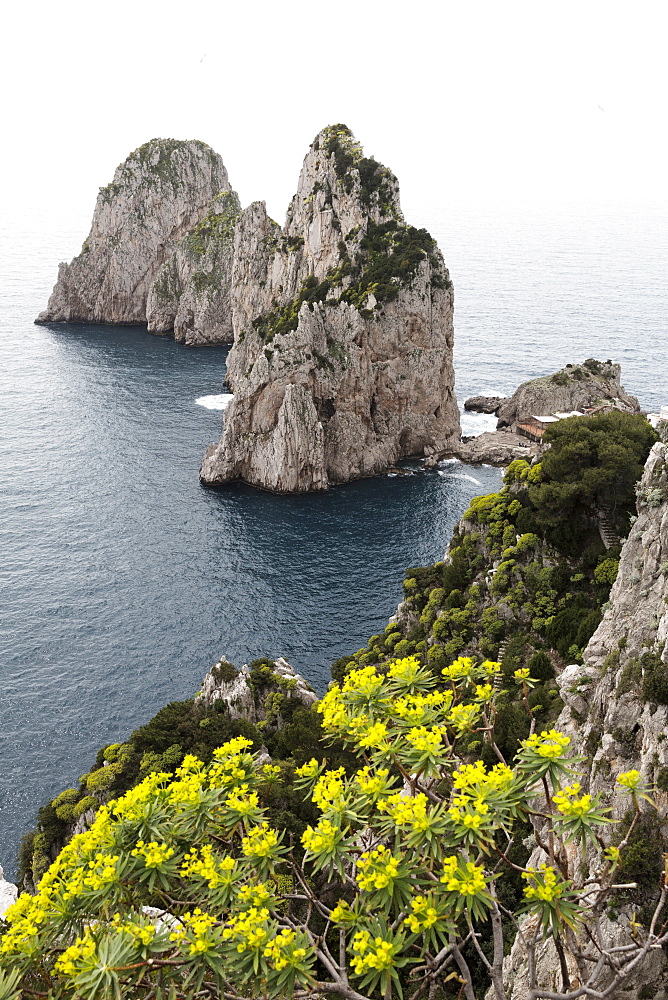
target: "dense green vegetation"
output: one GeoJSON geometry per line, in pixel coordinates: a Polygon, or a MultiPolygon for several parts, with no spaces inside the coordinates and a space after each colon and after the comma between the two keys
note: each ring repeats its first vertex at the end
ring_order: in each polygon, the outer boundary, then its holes
{"type": "Polygon", "coordinates": [[[551,446],[543,457],[541,482],[530,485],[529,498],[536,521],[546,539],[564,551],[573,555],[586,540],[598,511],[604,511],[620,531],[625,531],[635,504],[634,486],[640,477],[650,447],[657,439],[657,434],[642,416],[613,411],[583,419],[575,417],[560,421],[546,429],[543,441],[551,446]]]}

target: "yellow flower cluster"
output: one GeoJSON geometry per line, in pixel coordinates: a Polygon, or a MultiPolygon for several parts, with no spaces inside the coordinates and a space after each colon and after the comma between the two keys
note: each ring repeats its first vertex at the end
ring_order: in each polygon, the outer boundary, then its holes
{"type": "Polygon", "coordinates": [[[348,902],[344,900],[339,900],[335,908],[330,912],[330,920],[333,922],[344,922],[352,916],[348,902]]]}
{"type": "Polygon", "coordinates": [[[431,819],[428,812],[428,799],[423,793],[419,793],[414,796],[407,796],[400,793],[395,794],[377,802],[377,807],[379,811],[388,813],[397,827],[410,827],[417,832],[422,832],[428,829],[431,823],[431,819]]]}
{"type": "Polygon", "coordinates": [[[374,797],[382,793],[386,790],[389,773],[388,769],[379,769],[372,776],[369,767],[364,767],[357,772],[355,776],[355,780],[362,792],[366,795],[374,797]]]}
{"type": "Polygon", "coordinates": [[[634,769],[626,772],[620,773],[616,780],[618,784],[631,790],[637,789],[640,784],[641,777],[640,772],[634,769]]]}
{"type": "Polygon", "coordinates": [[[378,674],[374,666],[367,666],[363,668],[350,671],[345,677],[342,691],[344,694],[353,693],[357,696],[361,696],[365,698],[373,698],[380,690],[384,681],[384,677],[378,674]]]}
{"type": "Polygon", "coordinates": [[[274,854],[279,843],[278,833],[274,829],[270,828],[265,821],[262,824],[251,829],[247,835],[242,840],[242,852],[247,857],[270,857],[274,854]]]}
{"type": "Polygon", "coordinates": [[[529,668],[521,668],[514,671],[514,675],[515,680],[519,682],[527,680],[530,678],[530,672],[529,668]]]}
{"type": "Polygon", "coordinates": [[[294,944],[296,936],[295,932],[284,928],[264,949],[263,954],[271,963],[275,971],[280,971],[289,965],[295,966],[306,957],[306,950],[302,947],[295,948],[294,944]]]}
{"type": "Polygon", "coordinates": [[[248,817],[257,809],[259,800],[256,792],[249,792],[249,785],[245,783],[235,788],[227,797],[224,804],[230,809],[234,811],[241,817],[248,817]]]}
{"type": "Polygon", "coordinates": [[[315,829],[309,825],[302,835],[302,844],[306,850],[313,854],[319,854],[333,849],[336,843],[337,836],[340,832],[339,828],[333,825],[331,821],[323,818],[315,829]]]}
{"type": "Polygon", "coordinates": [[[356,974],[361,975],[370,970],[382,971],[392,966],[396,948],[394,944],[377,935],[372,942],[370,933],[365,930],[355,934],[352,941],[352,949],[354,954],[352,965],[356,974]]]}
{"type": "Polygon", "coordinates": [[[434,716],[435,710],[444,707],[449,708],[452,702],[453,696],[452,691],[436,691],[425,694],[407,695],[397,699],[392,704],[392,712],[407,724],[419,725],[431,720],[434,716]]]}
{"type": "Polygon", "coordinates": [[[340,808],[344,798],[345,788],[343,779],[346,770],[342,767],[335,770],[326,771],[318,780],[315,785],[312,796],[312,801],[323,811],[340,808]]]}
{"type": "Polygon", "coordinates": [[[472,862],[461,863],[457,857],[452,856],[444,860],[444,873],[440,880],[446,887],[448,891],[456,892],[463,896],[473,896],[486,890],[486,885],[483,866],[477,866],[472,862]]]}
{"type": "Polygon", "coordinates": [[[316,705],[316,709],[322,716],[322,722],[323,728],[327,731],[337,731],[347,726],[347,716],[340,689],[337,685],[333,685],[316,705]]]}
{"type": "Polygon", "coordinates": [[[474,659],[471,657],[460,657],[448,666],[442,669],[442,674],[445,679],[454,681],[470,677],[474,670],[474,659]]]}
{"type": "Polygon", "coordinates": [[[480,715],[480,706],[477,704],[463,704],[452,707],[449,712],[447,717],[449,722],[458,733],[462,733],[472,728],[478,720],[480,715]]]}
{"type": "Polygon", "coordinates": [[[156,932],[156,927],[149,923],[142,926],[129,920],[123,920],[120,914],[116,913],[113,918],[112,925],[117,932],[125,934],[132,938],[135,943],[144,947],[148,946],[154,939],[156,932]]]}
{"type": "Polygon", "coordinates": [[[184,860],[179,872],[182,877],[197,876],[207,881],[210,888],[215,889],[222,885],[231,885],[234,880],[233,874],[236,864],[233,858],[226,856],[219,860],[214,855],[212,845],[203,845],[199,850],[193,849],[184,856],[184,860]]]}
{"type": "Polygon", "coordinates": [[[365,733],[357,739],[358,745],[363,748],[367,749],[380,748],[386,743],[388,734],[387,727],[383,722],[376,722],[367,728],[365,733]]]}
{"type": "Polygon", "coordinates": [[[524,894],[527,899],[535,899],[550,902],[560,898],[564,888],[564,883],[560,881],[554,869],[544,863],[537,869],[532,869],[522,873],[522,878],[528,881],[533,881],[534,885],[525,886],[524,894]]]}
{"type": "Polygon", "coordinates": [[[481,800],[475,801],[475,808],[471,809],[471,804],[468,798],[460,796],[454,799],[454,804],[448,811],[448,813],[456,825],[462,826],[469,830],[478,830],[485,820],[486,815],[489,811],[489,807],[481,800]]]}
{"type": "Polygon", "coordinates": [[[240,954],[248,950],[254,950],[263,947],[268,937],[267,922],[269,918],[269,911],[265,908],[250,907],[247,911],[243,911],[230,919],[229,924],[223,931],[223,938],[227,940],[236,941],[236,950],[240,954]]]}
{"type": "Polygon", "coordinates": [[[228,741],[213,751],[213,758],[218,761],[222,762],[239,755],[251,748],[253,744],[252,740],[242,736],[238,736],[228,741]]]}
{"type": "Polygon", "coordinates": [[[522,741],[522,746],[533,751],[545,759],[555,759],[563,756],[565,749],[571,742],[570,737],[564,735],[553,729],[546,731],[542,731],[540,735],[534,733],[526,740],[522,741]]]}
{"type": "Polygon", "coordinates": [[[319,767],[318,762],[314,757],[311,760],[295,770],[296,776],[304,778],[311,778],[316,775],[319,767]]]}
{"type": "Polygon", "coordinates": [[[250,907],[263,908],[274,898],[266,883],[259,883],[255,885],[245,885],[240,888],[238,894],[238,899],[245,908],[250,907]]]}
{"type": "Polygon", "coordinates": [[[60,955],[56,961],[55,966],[56,971],[66,976],[71,977],[77,975],[81,968],[82,964],[94,957],[96,952],[96,944],[91,935],[90,930],[87,930],[83,936],[70,946],[60,955]]]}
{"type": "Polygon", "coordinates": [[[437,910],[427,897],[420,895],[411,900],[411,908],[413,912],[406,917],[404,921],[413,933],[418,933],[431,927],[438,921],[439,915],[437,910]]]}
{"type": "Polygon", "coordinates": [[[217,787],[226,788],[248,779],[252,770],[252,760],[247,751],[252,745],[252,741],[243,737],[236,737],[215,750],[213,754],[214,761],[208,771],[208,783],[210,787],[217,787]]]}
{"type": "Polygon", "coordinates": [[[182,924],[180,928],[170,934],[170,940],[179,943],[189,941],[189,955],[203,954],[216,945],[209,933],[216,924],[216,918],[204,912],[198,907],[192,912],[187,912],[179,918],[182,924]]]}
{"type": "Polygon", "coordinates": [[[575,817],[581,817],[585,815],[589,812],[591,805],[591,795],[585,794],[578,798],[581,788],[580,783],[576,782],[571,785],[566,786],[553,796],[553,802],[557,805],[559,812],[566,816],[575,817]]]}
{"type": "Polygon", "coordinates": [[[405,735],[406,740],[418,751],[435,756],[444,754],[443,740],[444,730],[440,727],[435,726],[430,729],[423,727],[415,727],[408,731],[405,735]]]}
{"type": "Polygon", "coordinates": [[[395,857],[385,846],[381,846],[369,852],[365,852],[360,856],[356,878],[361,889],[368,891],[390,888],[398,874],[401,859],[395,857]]]}
{"type": "Polygon", "coordinates": [[[387,673],[389,677],[403,684],[408,685],[414,683],[422,668],[419,660],[417,656],[411,656],[395,660],[391,663],[387,673]]]}
{"type": "Polygon", "coordinates": [[[132,851],[132,856],[143,858],[145,867],[148,868],[157,868],[161,866],[170,858],[175,854],[174,849],[170,848],[166,844],[153,841],[147,844],[141,839],[132,851]]]}
{"type": "Polygon", "coordinates": [[[475,697],[480,701],[485,703],[491,700],[494,692],[494,687],[488,683],[483,685],[476,685],[475,690],[475,697]]]}
{"type": "Polygon", "coordinates": [[[471,791],[479,795],[498,790],[503,791],[511,785],[514,779],[514,773],[510,767],[501,763],[497,764],[488,771],[483,761],[479,760],[475,763],[462,765],[458,770],[453,773],[453,785],[455,789],[471,791]]]}
{"type": "Polygon", "coordinates": [[[80,887],[75,881],[69,889],[74,889],[76,885],[78,890],[71,895],[78,895],[83,886],[94,891],[102,889],[118,880],[119,876],[117,866],[119,855],[110,855],[97,852],[94,858],[88,862],[87,871],[80,870],[79,877],[80,887]]]}

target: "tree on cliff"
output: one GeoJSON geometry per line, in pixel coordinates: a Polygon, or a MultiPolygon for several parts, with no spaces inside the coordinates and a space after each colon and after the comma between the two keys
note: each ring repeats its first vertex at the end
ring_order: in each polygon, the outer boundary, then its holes
{"type": "MultiPolygon", "coordinates": [[[[612,996],[651,950],[668,943],[663,911],[668,889],[662,883],[650,925],[634,924],[626,941],[613,947],[603,936],[600,918],[621,888],[614,880],[647,795],[635,770],[617,777],[629,793],[632,819],[623,838],[602,835],[614,829],[599,800],[581,792],[577,779],[578,759],[568,758],[569,738],[553,730],[529,733],[512,763],[505,761],[495,739],[500,664],[460,657],[437,676],[414,657],[394,660],[383,673],[371,665],[350,672],[318,705],[327,735],[352,747],[361,763],[352,777],[312,760],[299,769],[302,786],[320,811],[319,821],[304,832],[300,845],[289,842],[266,822],[263,800],[279,769],[249,752],[250,740],[238,736],[219,748],[208,766],[189,755],[175,774],[155,773],[99,812],[91,830],[72,839],[42,879],[36,896],[22,895],[12,909],[0,947],[0,1000],[24,998],[223,998],[337,996],[351,1000],[431,996],[436,988],[473,1000],[485,973],[497,1000],[506,1000],[503,976],[504,944],[516,934],[527,964],[528,1000],[612,996]],[[562,984],[557,990],[539,986],[535,959],[547,940],[562,984]],[[499,760],[489,768],[474,755],[483,740],[499,760]],[[532,823],[536,847],[531,863],[520,848],[532,823]]],[[[518,669],[514,675],[531,718],[529,669],[518,669]]]]}
{"type": "Polygon", "coordinates": [[[550,426],[544,436],[544,442],[550,445],[541,462],[542,482],[529,487],[529,497],[536,511],[539,523],[548,538],[558,544],[564,540],[562,536],[569,535],[576,544],[584,536],[596,510],[604,510],[619,528],[624,528],[625,521],[634,508],[634,486],[642,474],[644,463],[657,435],[643,416],[613,411],[596,416],[567,418],[550,426]]]}

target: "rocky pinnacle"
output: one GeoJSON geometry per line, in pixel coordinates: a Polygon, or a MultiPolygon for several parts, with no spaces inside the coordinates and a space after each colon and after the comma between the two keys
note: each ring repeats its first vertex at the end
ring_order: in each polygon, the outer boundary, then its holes
{"type": "Polygon", "coordinates": [[[283,228],[268,218],[264,203],[254,203],[242,213],[236,228],[232,299],[234,342],[228,361],[228,380],[235,397],[226,411],[221,441],[207,450],[200,474],[205,483],[215,484],[237,479],[281,493],[314,490],[378,472],[404,457],[442,451],[459,437],[459,415],[453,391],[453,287],[439,249],[429,234],[406,224],[400,208],[397,180],[389,170],[366,156],[346,126],[337,125],[322,130],[309,148],[283,228]]]}

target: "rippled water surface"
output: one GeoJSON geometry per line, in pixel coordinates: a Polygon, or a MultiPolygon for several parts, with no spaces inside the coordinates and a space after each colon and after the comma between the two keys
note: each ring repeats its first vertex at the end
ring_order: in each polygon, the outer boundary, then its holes
{"type": "MultiPolygon", "coordinates": [[[[322,691],[333,659],[358,647],[383,626],[397,604],[404,568],[440,559],[452,529],[471,496],[498,487],[498,470],[450,464],[438,472],[365,480],[318,495],[280,498],[238,485],[214,491],[201,488],[196,475],[204,447],[219,436],[226,348],[190,350],[135,328],[35,327],[31,321],[46,301],[59,259],[73,256],[86,230],[85,219],[60,226],[28,218],[13,221],[0,232],[1,546],[2,573],[0,723],[0,859],[10,872],[18,840],[32,824],[37,805],[79,779],[100,745],[122,739],[166,702],[191,696],[209,665],[224,652],[236,664],[260,654],[284,655],[322,691]]],[[[591,356],[622,361],[626,386],[649,408],[667,402],[665,322],[668,277],[665,213],[614,210],[487,214],[471,210],[411,212],[411,219],[437,234],[455,280],[458,395],[512,390],[521,380],[591,356]]],[[[467,417],[466,430],[480,431],[489,418],[467,417]]]]}

